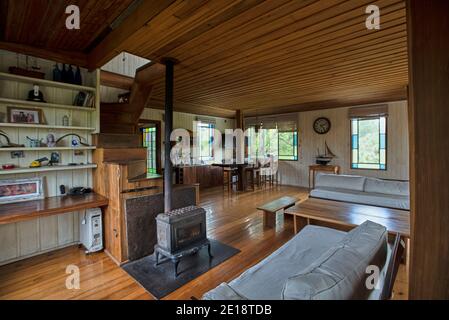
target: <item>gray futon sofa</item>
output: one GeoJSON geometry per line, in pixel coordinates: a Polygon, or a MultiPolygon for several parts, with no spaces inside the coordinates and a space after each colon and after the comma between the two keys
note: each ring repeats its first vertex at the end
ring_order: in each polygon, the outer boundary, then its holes
{"type": "Polygon", "coordinates": [[[315,188],[310,193],[310,197],[363,204],[406,210],[410,210],[409,183],[404,181],[390,180],[385,180],[367,177],[350,175],[343,175],[327,174],[319,173],[316,178],[315,188]]]}
{"type": "Polygon", "coordinates": [[[309,225],[284,245],[259,263],[246,271],[237,278],[228,283],[223,283],[216,288],[204,294],[203,299],[208,300],[308,300],[322,299],[326,300],[363,299],[380,299],[387,268],[391,254],[391,249],[387,241],[387,232],[384,226],[367,221],[348,233],[324,227],[309,225]],[[380,271],[379,287],[370,290],[364,285],[368,275],[365,271],[369,265],[376,265],[380,271]]]}

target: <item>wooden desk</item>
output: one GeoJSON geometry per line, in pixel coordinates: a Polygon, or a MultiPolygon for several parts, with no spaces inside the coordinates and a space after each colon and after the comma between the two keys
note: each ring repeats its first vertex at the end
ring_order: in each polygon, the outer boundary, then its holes
{"type": "Polygon", "coordinates": [[[340,166],[334,165],[310,165],[309,168],[309,178],[308,176],[309,189],[311,189],[315,187],[315,175],[317,171],[326,172],[331,172],[335,174],[340,174],[340,166]],[[312,184],[311,181],[311,177],[312,179],[312,184]]]}
{"type": "Polygon", "coordinates": [[[322,199],[311,198],[297,205],[286,210],[284,213],[294,215],[294,223],[295,233],[297,233],[305,226],[315,221],[320,221],[338,225],[347,228],[352,228],[359,225],[368,220],[378,223],[386,227],[390,234],[394,234],[398,233],[405,238],[410,238],[410,215],[409,211],[393,209],[357,204],[322,199]]]}
{"type": "Polygon", "coordinates": [[[108,204],[108,199],[96,193],[90,193],[92,194],[73,196],[62,196],[46,198],[41,200],[37,200],[5,204],[0,205],[0,225],[35,219],[39,217],[55,215],[86,209],[107,206],[108,204]]]}

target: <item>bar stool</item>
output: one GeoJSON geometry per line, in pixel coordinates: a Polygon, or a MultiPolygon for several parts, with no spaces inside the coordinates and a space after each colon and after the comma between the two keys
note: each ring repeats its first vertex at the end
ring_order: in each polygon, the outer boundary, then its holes
{"type": "Polygon", "coordinates": [[[265,187],[267,183],[271,186],[273,186],[275,183],[277,186],[278,182],[278,176],[276,171],[275,173],[271,167],[262,167],[261,170],[261,175],[263,180],[263,184],[265,187]]]}
{"type": "Polygon", "coordinates": [[[255,190],[255,168],[251,167],[249,167],[245,169],[246,178],[248,183],[246,184],[250,185],[253,191],[255,190]]]}
{"type": "Polygon", "coordinates": [[[232,186],[237,183],[234,181],[234,177],[237,177],[238,180],[238,173],[236,169],[237,168],[226,167],[224,168],[223,169],[223,186],[227,188],[227,189],[229,193],[232,189],[232,186]]]}

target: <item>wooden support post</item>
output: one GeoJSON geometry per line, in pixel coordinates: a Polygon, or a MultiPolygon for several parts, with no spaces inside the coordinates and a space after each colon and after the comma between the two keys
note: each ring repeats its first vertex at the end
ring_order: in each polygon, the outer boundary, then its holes
{"type": "Polygon", "coordinates": [[[424,1],[420,0],[407,0],[407,17],[409,52],[409,109],[411,208],[411,231],[409,293],[409,299],[449,299],[449,278],[447,274],[449,267],[449,162],[448,116],[449,84],[449,1],[439,0],[424,1]]]}
{"type": "Polygon", "coordinates": [[[237,110],[236,113],[236,123],[235,127],[236,129],[240,129],[244,130],[244,120],[243,111],[241,110],[237,110]]]}

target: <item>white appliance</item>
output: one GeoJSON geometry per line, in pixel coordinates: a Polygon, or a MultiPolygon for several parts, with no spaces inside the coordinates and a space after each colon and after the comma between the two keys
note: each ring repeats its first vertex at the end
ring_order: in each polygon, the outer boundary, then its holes
{"type": "Polygon", "coordinates": [[[80,226],[80,242],[86,249],[87,254],[99,251],[103,249],[103,241],[102,218],[102,212],[100,208],[95,208],[93,209],[87,209],[82,217],[80,226]]]}

